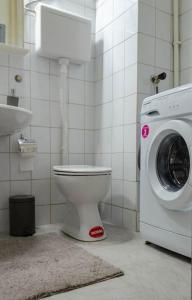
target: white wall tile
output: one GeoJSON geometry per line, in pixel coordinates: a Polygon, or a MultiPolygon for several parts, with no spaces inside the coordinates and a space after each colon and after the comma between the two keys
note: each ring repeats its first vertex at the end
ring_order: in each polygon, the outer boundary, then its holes
{"type": "Polygon", "coordinates": [[[49,59],[41,56],[39,55],[38,54],[36,50],[34,45],[31,45],[31,70],[34,71],[48,74],[49,72],[49,59]]]}
{"type": "Polygon", "coordinates": [[[51,116],[50,125],[53,127],[60,127],[61,125],[61,112],[60,103],[55,101],[51,101],[50,106],[50,110],[51,116]]]}
{"type": "Polygon", "coordinates": [[[78,64],[72,64],[72,62],[69,66],[69,77],[75,79],[84,80],[85,71],[85,67],[84,64],[76,65],[78,64]]]}
{"type": "Polygon", "coordinates": [[[94,136],[93,131],[87,130],[85,132],[85,153],[93,153],[94,141],[94,136]]]}
{"type": "Polygon", "coordinates": [[[133,95],[126,97],[124,101],[124,124],[127,124],[136,123],[137,119],[137,94],[133,94],[133,95]]]}
{"type": "Polygon", "coordinates": [[[135,182],[124,181],[124,208],[133,209],[131,210],[136,210],[138,207],[138,184],[139,183],[135,182]]]}
{"type": "Polygon", "coordinates": [[[33,180],[32,183],[32,193],[35,197],[35,201],[36,205],[48,205],[50,202],[50,179],[46,179],[48,180],[33,180]]]}
{"type": "Polygon", "coordinates": [[[50,106],[48,101],[39,100],[33,99],[31,99],[31,109],[33,113],[32,125],[37,126],[49,126],[50,124],[50,106]]]}
{"type": "Polygon", "coordinates": [[[22,158],[19,153],[11,153],[10,166],[10,170],[11,172],[10,177],[11,175],[11,180],[26,180],[31,179],[31,172],[29,171],[21,171],[21,167],[20,162],[21,160],[21,162],[25,160],[25,158],[22,158]]]}
{"type": "Polygon", "coordinates": [[[60,78],[58,76],[54,76],[52,74],[49,78],[50,84],[50,100],[54,101],[58,101],[59,103],[60,99],[60,78]]]}
{"type": "Polygon", "coordinates": [[[69,132],[69,152],[72,153],[83,153],[84,151],[84,131],[82,130],[70,129],[69,132]]]}
{"type": "Polygon", "coordinates": [[[136,152],[137,139],[137,125],[135,124],[129,124],[131,125],[126,125],[124,128],[124,152],[136,152]]]}
{"type": "Polygon", "coordinates": [[[137,167],[136,153],[125,153],[124,156],[124,179],[128,181],[136,181],[137,179],[137,167]]]}
{"type": "Polygon", "coordinates": [[[31,72],[31,96],[32,98],[41,99],[49,100],[49,77],[48,75],[35,72],[31,72]]]}
{"type": "Polygon", "coordinates": [[[67,205],[65,204],[61,204],[57,205],[52,205],[51,208],[51,221],[53,224],[60,223],[64,223],[65,217],[65,211],[67,207],[67,205]]]}
{"type": "Polygon", "coordinates": [[[94,106],[95,104],[95,84],[92,82],[85,82],[85,105],[87,105],[94,106]]]}
{"type": "Polygon", "coordinates": [[[106,204],[102,202],[99,205],[99,210],[101,217],[101,218],[103,221],[111,223],[111,205],[106,204]]]}
{"type": "Polygon", "coordinates": [[[137,61],[137,39],[138,39],[137,35],[135,35],[126,40],[125,45],[125,67],[129,67],[127,66],[132,65],[136,63],[137,61]]]}
{"type": "Polygon", "coordinates": [[[151,6],[147,5],[142,2],[140,2],[139,5],[139,32],[140,32],[154,36],[155,36],[155,8],[151,6]]]}
{"type": "Polygon", "coordinates": [[[156,5],[157,9],[159,9],[167,13],[171,14],[173,13],[172,8],[172,1],[170,0],[156,0],[156,5]]]}
{"type": "Polygon", "coordinates": [[[34,161],[34,170],[32,172],[32,179],[46,179],[50,177],[50,154],[39,154],[39,153],[35,156],[34,161]]]}
{"type": "Polygon", "coordinates": [[[85,155],[84,153],[80,154],[78,154],[70,153],[69,156],[69,164],[72,165],[84,165],[85,163],[85,155]]]}
{"type": "Polygon", "coordinates": [[[113,32],[112,36],[113,40],[112,38],[113,46],[114,46],[124,41],[125,37],[125,18],[123,14],[122,16],[121,16],[112,23],[113,29],[112,34],[113,32]]]}
{"type": "Polygon", "coordinates": [[[109,76],[112,75],[113,67],[113,56],[112,49],[104,53],[103,58],[103,76],[104,78],[109,76]]]}
{"type": "Polygon", "coordinates": [[[115,224],[117,226],[122,226],[123,224],[123,209],[119,207],[113,206],[112,207],[112,224],[115,224]]]}
{"type": "Polygon", "coordinates": [[[0,210],[0,226],[1,232],[8,232],[9,230],[9,210],[7,209],[3,209],[5,210],[0,210]]]}
{"type": "Polygon", "coordinates": [[[1,77],[0,84],[0,93],[6,95],[8,94],[8,68],[4,67],[1,67],[0,65],[0,79],[1,77]]]}
{"type": "Polygon", "coordinates": [[[70,104],[69,107],[69,128],[83,129],[84,127],[84,122],[85,118],[84,113],[84,106],[80,105],[70,104]]]}
{"type": "Polygon", "coordinates": [[[80,104],[84,104],[84,82],[79,80],[73,79],[69,79],[69,101],[72,103],[80,104]]]}
{"type": "Polygon", "coordinates": [[[113,99],[116,99],[124,97],[125,93],[125,73],[123,69],[122,71],[121,71],[117,73],[113,74],[113,99]]]}
{"type": "Polygon", "coordinates": [[[0,139],[0,152],[9,152],[9,136],[1,136],[0,139]]]}
{"type": "Polygon", "coordinates": [[[149,65],[154,65],[155,63],[155,37],[152,37],[147,35],[139,34],[138,37],[139,48],[141,49],[138,54],[138,59],[140,63],[143,63],[149,65]]]}
{"type": "Polygon", "coordinates": [[[1,53],[0,56],[0,66],[8,67],[9,63],[9,58],[8,54],[4,53],[1,53]]]}
{"type": "Polygon", "coordinates": [[[123,226],[126,228],[128,228],[128,230],[133,231],[135,232],[137,228],[136,223],[136,217],[137,219],[136,211],[128,210],[129,209],[124,209],[123,212],[123,226]]]}
{"type": "Polygon", "coordinates": [[[31,127],[31,137],[35,140],[37,144],[39,154],[40,153],[50,153],[50,130],[49,128],[41,127],[31,127]]]}
{"type": "Polygon", "coordinates": [[[48,205],[44,205],[42,206],[36,206],[35,208],[36,226],[45,225],[45,224],[49,224],[51,220],[50,219],[50,206],[48,205]]]}
{"type": "Polygon", "coordinates": [[[115,153],[119,153],[123,152],[123,148],[124,140],[123,142],[124,136],[124,130],[123,126],[117,126],[112,128],[112,152],[115,153]]]}
{"type": "Polygon", "coordinates": [[[51,128],[51,153],[61,153],[61,137],[62,131],[61,133],[61,128],[51,128]]]}
{"type": "Polygon", "coordinates": [[[95,125],[94,119],[95,117],[94,112],[95,114],[95,109],[93,107],[87,106],[85,108],[85,129],[89,129],[90,130],[94,129],[94,123],[95,125]]]}
{"type": "Polygon", "coordinates": [[[31,187],[31,181],[29,180],[21,180],[19,181],[11,181],[10,190],[10,195],[30,195],[32,194],[31,187]]]}
{"type": "Polygon", "coordinates": [[[133,65],[132,65],[125,69],[125,96],[127,96],[131,94],[133,94],[137,92],[137,64],[133,65]]]}
{"type": "Polygon", "coordinates": [[[8,181],[4,181],[6,182],[0,182],[0,192],[1,190],[0,199],[0,209],[7,209],[9,207],[9,203],[10,189],[10,182],[8,181]]]}
{"type": "Polygon", "coordinates": [[[172,19],[172,15],[165,13],[161,11],[157,10],[156,13],[156,36],[161,39],[165,40],[171,43],[173,38],[173,29],[172,25],[173,21],[172,19]]]}
{"type": "Polygon", "coordinates": [[[124,161],[123,153],[116,153],[112,154],[112,168],[113,172],[112,173],[112,177],[113,179],[117,179],[122,180],[123,178],[124,161]]]}
{"type": "Polygon", "coordinates": [[[117,99],[114,101],[113,102],[113,112],[112,125],[114,126],[118,126],[123,124],[124,110],[124,100],[122,97],[121,99],[117,99]]]}
{"type": "Polygon", "coordinates": [[[113,71],[114,73],[119,71],[123,69],[124,67],[125,56],[124,43],[121,43],[119,44],[113,48],[113,71]]]}
{"type": "Polygon", "coordinates": [[[123,207],[124,200],[123,199],[123,181],[121,180],[112,180],[112,205],[114,205],[118,206],[123,207]]]}
{"type": "Polygon", "coordinates": [[[138,4],[136,4],[128,9],[124,16],[125,30],[125,39],[126,39],[135,34],[138,32],[138,4]]]}
{"type": "Polygon", "coordinates": [[[159,39],[157,39],[156,42],[156,64],[158,67],[170,70],[174,69],[173,68],[173,47],[170,43],[163,41],[159,39]],[[165,54],[166,52],[166,56],[165,54]]]}
{"type": "Polygon", "coordinates": [[[56,183],[55,177],[51,179],[51,202],[52,204],[56,204],[65,203],[66,201],[66,200],[63,195],[60,191],[56,183]]]}

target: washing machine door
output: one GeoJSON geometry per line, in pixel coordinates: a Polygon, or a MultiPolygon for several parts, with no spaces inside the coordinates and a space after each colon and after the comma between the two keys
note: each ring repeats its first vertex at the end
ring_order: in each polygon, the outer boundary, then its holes
{"type": "Polygon", "coordinates": [[[192,164],[192,123],[181,120],[173,120],[167,122],[157,130],[149,146],[147,158],[147,166],[146,166],[149,176],[149,180],[151,188],[157,199],[164,207],[173,210],[188,210],[192,209],[192,172],[191,168],[192,164]]]}

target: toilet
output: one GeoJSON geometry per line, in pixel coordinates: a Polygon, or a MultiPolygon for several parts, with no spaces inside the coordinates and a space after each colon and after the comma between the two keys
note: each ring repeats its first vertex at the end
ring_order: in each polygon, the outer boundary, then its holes
{"type": "Polygon", "coordinates": [[[111,181],[112,168],[83,165],[67,165],[65,166],[54,166],[53,170],[56,183],[60,191],[65,198],[68,201],[70,209],[64,218],[64,226],[62,230],[65,233],[81,241],[96,241],[105,239],[106,235],[100,216],[98,208],[98,203],[105,198],[109,190],[111,181]]]}

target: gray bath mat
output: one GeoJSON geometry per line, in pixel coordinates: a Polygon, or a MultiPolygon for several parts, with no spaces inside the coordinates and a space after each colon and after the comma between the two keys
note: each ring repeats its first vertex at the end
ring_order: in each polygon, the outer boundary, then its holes
{"type": "Polygon", "coordinates": [[[89,253],[85,250],[77,245],[72,241],[64,237],[52,234],[42,235],[26,238],[17,238],[0,240],[0,299],[7,300],[29,300],[38,299],[58,293],[67,291],[123,275],[122,271],[99,258],[89,253]]]}

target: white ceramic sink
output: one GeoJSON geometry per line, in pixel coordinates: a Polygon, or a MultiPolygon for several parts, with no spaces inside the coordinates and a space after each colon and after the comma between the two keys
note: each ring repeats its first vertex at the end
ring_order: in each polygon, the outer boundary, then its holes
{"type": "Polygon", "coordinates": [[[0,136],[9,135],[13,134],[22,130],[28,126],[31,122],[32,118],[32,112],[23,108],[8,105],[2,104],[0,104],[0,136]]]}

